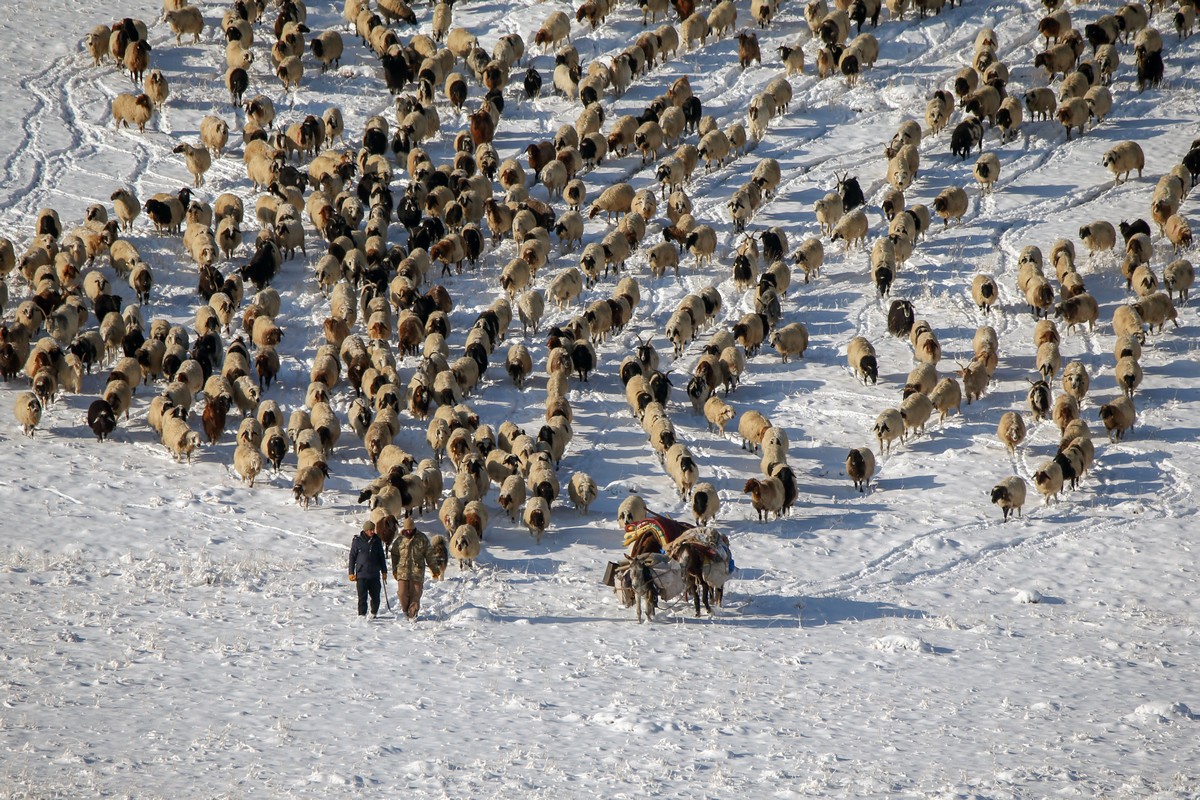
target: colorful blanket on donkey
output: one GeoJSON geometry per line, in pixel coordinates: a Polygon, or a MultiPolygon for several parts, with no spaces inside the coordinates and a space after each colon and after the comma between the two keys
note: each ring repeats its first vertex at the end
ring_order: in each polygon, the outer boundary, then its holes
{"type": "Polygon", "coordinates": [[[643,520],[630,523],[625,526],[624,546],[629,546],[637,542],[645,535],[653,535],[659,543],[660,549],[665,550],[670,543],[686,532],[695,529],[692,525],[674,520],[649,511],[647,517],[643,520]]]}

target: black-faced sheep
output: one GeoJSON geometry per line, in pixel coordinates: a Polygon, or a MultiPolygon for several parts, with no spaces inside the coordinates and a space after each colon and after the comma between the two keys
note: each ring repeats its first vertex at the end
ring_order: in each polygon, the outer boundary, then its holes
{"type": "Polygon", "coordinates": [[[900,410],[895,408],[889,408],[881,412],[877,418],[873,429],[879,443],[881,455],[886,450],[889,454],[892,441],[903,438],[905,431],[905,423],[900,410]]]}
{"type": "Polygon", "coordinates": [[[877,384],[878,374],[878,365],[876,352],[873,346],[865,337],[856,336],[849,343],[847,349],[847,362],[857,378],[863,381],[864,385],[869,381],[873,384],[877,384]]]}
{"type": "Polygon", "coordinates": [[[867,448],[855,448],[850,451],[846,459],[846,474],[853,481],[855,489],[861,492],[865,492],[875,471],[875,461],[873,453],[867,448]]]}
{"type": "MultiPolygon", "coordinates": [[[[968,210],[968,198],[965,191],[960,187],[950,187],[941,191],[933,202],[934,212],[943,219],[945,226],[953,219],[959,223],[968,210]]],[[[978,171],[978,162],[976,167],[978,171]]]]}
{"type": "Polygon", "coordinates": [[[1003,520],[1007,522],[1011,512],[1015,511],[1017,516],[1021,516],[1021,512],[1027,493],[1027,485],[1023,478],[1015,475],[1004,479],[994,486],[991,491],[991,502],[999,506],[1003,513],[1003,520]]]}
{"type": "Polygon", "coordinates": [[[992,191],[1000,173],[1000,165],[998,157],[993,153],[989,152],[981,155],[978,159],[973,169],[973,174],[976,180],[980,185],[982,194],[987,194],[992,191]]]}
{"type": "Polygon", "coordinates": [[[1056,499],[1063,489],[1064,477],[1061,467],[1057,462],[1051,460],[1045,462],[1034,472],[1033,477],[1036,488],[1044,496],[1044,505],[1048,505],[1052,498],[1056,499]]]}
{"type": "Polygon", "coordinates": [[[698,526],[703,526],[716,517],[720,507],[720,500],[716,489],[711,483],[701,482],[694,485],[691,503],[691,510],[698,526]]]}
{"type": "Polygon", "coordinates": [[[525,504],[522,516],[523,522],[535,539],[535,542],[540,543],[541,538],[550,524],[550,506],[546,499],[541,496],[535,495],[528,498],[525,504]]]}

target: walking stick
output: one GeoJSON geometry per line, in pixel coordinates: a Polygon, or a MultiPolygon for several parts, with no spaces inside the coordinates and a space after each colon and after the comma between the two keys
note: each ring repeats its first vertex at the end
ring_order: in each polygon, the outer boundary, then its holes
{"type": "MultiPolygon", "coordinates": [[[[383,592],[389,612],[394,615],[394,611],[392,608],[390,601],[390,596],[389,592],[386,588],[386,574],[385,572],[383,584],[383,592]]],[[[389,553],[385,550],[385,566],[388,560],[389,553]]]]}

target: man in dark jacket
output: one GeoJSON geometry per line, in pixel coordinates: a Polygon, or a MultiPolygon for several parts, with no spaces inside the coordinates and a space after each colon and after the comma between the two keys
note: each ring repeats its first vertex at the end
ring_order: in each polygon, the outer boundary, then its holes
{"type": "Polygon", "coordinates": [[[349,556],[349,579],[356,583],[358,595],[358,616],[366,617],[369,597],[371,618],[376,616],[380,601],[381,584],[386,581],[386,559],[382,543],[376,533],[374,523],[369,520],[364,523],[362,532],[353,539],[349,556]]]}

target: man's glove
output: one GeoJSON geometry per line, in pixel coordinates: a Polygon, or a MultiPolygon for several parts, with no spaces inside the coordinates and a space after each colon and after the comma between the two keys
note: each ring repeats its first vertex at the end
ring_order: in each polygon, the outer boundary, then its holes
{"type": "Polygon", "coordinates": [[[349,581],[352,582],[356,581],[356,576],[354,573],[350,573],[349,576],[349,581]]]}

